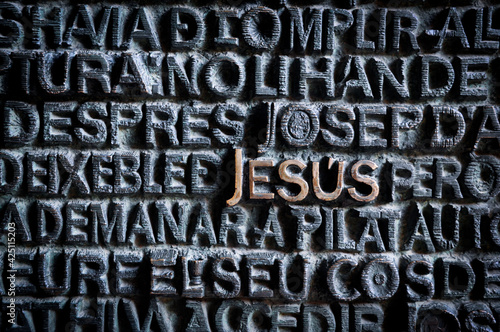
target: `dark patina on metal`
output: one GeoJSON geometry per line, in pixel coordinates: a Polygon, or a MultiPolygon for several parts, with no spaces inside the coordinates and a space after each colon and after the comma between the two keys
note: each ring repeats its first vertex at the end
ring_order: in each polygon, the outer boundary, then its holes
{"type": "Polygon", "coordinates": [[[355,0],[303,1],[145,1],[131,2],[10,1],[0,3],[0,116],[2,120],[0,148],[0,331],[252,331],[256,330],[353,331],[497,331],[500,327],[500,204],[500,157],[499,87],[500,9],[496,1],[355,0]]]}

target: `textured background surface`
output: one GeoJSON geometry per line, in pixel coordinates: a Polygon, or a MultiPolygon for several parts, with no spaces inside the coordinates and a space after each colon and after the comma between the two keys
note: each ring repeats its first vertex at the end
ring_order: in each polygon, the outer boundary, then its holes
{"type": "Polygon", "coordinates": [[[258,330],[363,331],[495,331],[500,328],[499,205],[500,180],[498,100],[500,29],[497,1],[196,1],[86,2],[0,3],[0,108],[3,121],[0,157],[0,259],[1,330],[14,331],[258,330]]]}

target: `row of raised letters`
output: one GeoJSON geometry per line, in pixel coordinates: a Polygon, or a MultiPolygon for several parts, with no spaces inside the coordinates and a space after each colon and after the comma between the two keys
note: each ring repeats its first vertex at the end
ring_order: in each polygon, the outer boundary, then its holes
{"type": "Polygon", "coordinates": [[[234,169],[225,160],[228,156],[227,151],[185,153],[158,153],[122,151],[82,152],[29,151],[24,154],[2,151],[0,155],[0,192],[19,195],[36,193],[49,197],[83,197],[91,195],[103,195],[174,194],[183,196],[193,194],[214,194],[219,189],[229,188],[234,180],[234,196],[226,203],[232,207],[242,200],[272,200],[280,198],[289,202],[311,202],[315,200],[330,202],[346,199],[361,202],[386,203],[413,198],[420,199],[454,199],[471,198],[484,202],[499,194],[500,161],[492,156],[477,156],[463,163],[452,157],[388,158],[384,161],[356,160],[341,155],[313,160],[307,164],[297,159],[277,161],[265,158],[242,160],[242,149],[236,149],[234,169]]]}
{"type": "Polygon", "coordinates": [[[30,95],[60,95],[145,96],[199,99],[208,94],[220,100],[250,96],[274,99],[283,98],[327,100],[344,99],[351,102],[384,101],[432,100],[442,97],[458,101],[469,100],[485,100],[494,92],[487,90],[491,80],[498,80],[493,59],[483,56],[457,56],[452,62],[446,57],[431,55],[413,56],[406,61],[396,57],[385,59],[366,56],[349,56],[341,57],[337,54],[318,58],[308,57],[297,58],[285,56],[255,55],[251,56],[227,52],[223,54],[208,56],[185,54],[181,56],[165,55],[159,52],[147,53],[116,53],[112,54],[96,51],[79,51],[62,53],[31,51],[17,51],[10,53],[0,52],[0,93],[30,95]],[[418,80],[417,84],[409,79],[410,75],[418,80]],[[58,70],[59,74],[55,78],[52,73],[58,70]],[[490,78],[488,72],[493,74],[490,78]]]}
{"type": "MultiPolygon", "coordinates": [[[[432,301],[421,304],[402,304],[394,311],[395,306],[390,310],[378,303],[359,303],[353,304],[339,303],[331,304],[306,302],[293,304],[272,303],[241,300],[226,300],[219,302],[193,300],[181,301],[156,296],[146,299],[132,299],[117,297],[53,297],[41,299],[30,297],[19,297],[16,302],[17,310],[16,327],[29,329],[34,326],[44,326],[47,331],[55,331],[62,328],[76,330],[90,329],[103,332],[106,327],[113,331],[148,331],[156,326],[163,331],[175,331],[202,332],[235,330],[248,331],[260,330],[277,331],[284,328],[305,331],[347,332],[352,331],[380,331],[384,327],[412,332],[417,331],[432,331],[443,326],[451,331],[459,331],[463,329],[470,331],[493,331],[498,328],[498,318],[500,314],[500,305],[496,302],[481,302],[473,301],[460,305],[442,301],[432,301]]],[[[7,312],[9,307],[5,299],[2,304],[1,310],[7,312]]]]}
{"type": "Polygon", "coordinates": [[[128,11],[124,6],[106,6],[97,13],[88,5],[70,7],[28,6],[21,10],[16,4],[4,3],[0,8],[2,16],[0,27],[9,32],[0,38],[0,46],[12,48],[20,44],[30,48],[46,48],[69,47],[121,49],[126,50],[139,46],[145,50],[160,50],[167,48],[173,51],[198,49],[204,47],[235,49],[244,46],[256,51],[280,49],[298,52],[306,51],[331,53],[340,45],[349,51],[390,52],[417,52],[422,48],[434,51],[440,50],[445,42],[454,42],[463,50],[496,51],[499,47],[500,30],[496,28],[494,17],[496,12],[494,7],[473,8],[476,24],[469,26],[462,22],[465,10],[452,7],[444,10],[431,22],[426,27],[421,24],[422,20],[413,11],[382,8],[371,11],[360,9],[353,11],[335,8],[302,8],[291,7],[277,10],[261,6],[242,9],[200,11],[191,7],[157,8],[142,7],[128,11]],[[169,34],[161,32],[160,25],[167,26],[169,34]],[[207,20],[214,20],[217,24],[206,24],[207,20]],[[260,20],[266,20],[266,25],[260,24],[260,20]],[[156,18],[151,11],[160,14],[156,18]],[[65,16],[70,17],[65,25],[65,16]],[[338,42],[347,39],[347,43],[338,42]],[[241,36],[234,32],[240,31],[241,36]]]}
{"type": "Polygon", "coordinates": [[[282,251],[297,250],[359,252],[403,252],[412,250],[421,253],[433,253],[438,251],[500,248],[499,214],[484,205],[441,205],[433,204],[419,205],[412,203],[396,209],[390,208],[375,210],[371,208],[345,209],[294,206],[283,208],[267,207],[247,209],[240,207],[228,207],[211,214],[206,203],[191,204],[183,201],[173,203],[164,201],[131,203],[118,202],[107,204],[94,201],[70,201],[65,203],[45,201],[26,202],[20,200],[5,204],[0,225],[1,233],[6,235],[8,229],[15,229],[17,241],[29,244],[62,243],[70,245],[94,246],[98,244],[113,245],[159,246],[164,244],[177,245],[223,246],[278,249],[282,251]]]}
{"type": "Polygon", "coordinates": [[[3,107],[4,128],[3,139],[5,147],[15,147],[40,143],[53,146],[80,145],[85,147],[126,146],[145,148],[193,148],[233,146],[241,146],[246,134],[248,143],[255,145],[260,141],[259,152],[279,148],[282,142],[291,147],[311,147],[317,145],[333,148],[393,148],[401,150],[412,150],[417,148],[448,149],[463,147],[473,150],[484,150],[484,144],[500,141],[500,123],[498,119],[498,107],[489,105],[469,107],[448,106],[372,105],[355,106],[318,104],[258,104],[251,108],[237,104],[222,104],[211,106],[181,106],[171,103],[116,103],[90,102],[79,104],[75,102],[46,102],[38,109],[37,105],[14,101],[6,101],[3,107]],[[248,119],[259,114],[267,118],[267,123],[250,124],[248,119]],[[422,127],[430,122],[433,128],[426,134],[422,127]],[[267,116],[261,112],[266,107],[267,116]]]}
{"type": "MultiPolygon", "coordinates": [[[[500,299],[498,265],[494,257],[465,260],[454,257],[422,258],[418,256],[406,256],[396,261],[392,258],[381,256],[359,259],[349,256],[331,255],[314,258],[306,258],[301,255],[285,255],[269,253],[246,253],[211,252],[208,258],[206,253],[191,252],[188,256],[176,249],[128,250],[111,251],[102,249],[33,249],[19,248],[13,270],[3,269],[2,274],[16,273],[16,295],[48,295],[52,296],[79,295],[136,295],[144,293],[172,297],[195,298],[248,298],[296,301],[325,299],[346,302],[365,300],[385,301],[394,298],[402,298],[412,302],[434,299],[464,299],[480,296],[486,299],[500,299]],[[140,281],[142,272],[149,272],[147,280],[140,281]]],[[[0,284],[0,294],[5,294],[4,286],[0,284]]]]}

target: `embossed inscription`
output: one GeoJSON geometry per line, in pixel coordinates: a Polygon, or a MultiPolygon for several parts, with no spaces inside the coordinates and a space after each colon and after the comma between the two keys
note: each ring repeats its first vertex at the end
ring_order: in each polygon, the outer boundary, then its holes
{"type": "Polygon", "coordinates": [[[198,1],[168,2],[146,0],[139,3],[47,1],[0,2],[0,257],[0,331],[25,331],[497,331],[500,327],[500,152],[499,89],[500,7],[495,1],[355,0],[198,1]]]}

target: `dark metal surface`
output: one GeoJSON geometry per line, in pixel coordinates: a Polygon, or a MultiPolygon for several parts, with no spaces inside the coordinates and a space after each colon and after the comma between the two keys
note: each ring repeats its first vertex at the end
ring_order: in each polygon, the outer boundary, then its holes
{"type": "Polygon", "coordinates": [[[55,1],[0,2],[0,106],[2,123],[0,149],[0,331],[287,331],[498,331],[500,327],[500,234],[499,85],[500,9],[496,1],[357,0],[305,1],[142,1],[137,2],[55,1]]]}

